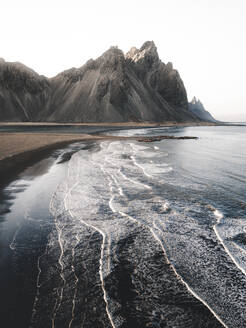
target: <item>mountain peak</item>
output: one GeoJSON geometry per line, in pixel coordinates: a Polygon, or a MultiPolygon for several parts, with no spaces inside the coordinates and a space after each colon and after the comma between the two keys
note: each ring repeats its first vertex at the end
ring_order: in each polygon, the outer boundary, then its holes
{"type": "Polygon", "coordinates": [[[202,120],[205,121],[216,122],[216,121],[212,115],[205,109],[202,103],[199,99],[194,96],[189,104],[189,110],[197,116],[202,120]]]}
{"type": "Polygon", "coordinates": [[[101,61],[111,62],[120,61],[124,61],[124,55],[123,51],[116,46],[112,46],[106,51],[98,58],[100,62],[101,61]]]}
{"type": "Polygon", "coordinates": [[[144,43],[140,49],[140,51],[142,51],[146,49],[147,50],[153,49],[155,50],[157,49],[155,45],[154,41],[148,41],[144,42],[144,43]]]}
{"type": "Polygon", "coordinates": [[[197,100],[195,96],[194,96],[191,101],[192,104],[196,104],[198,100],[197,100]]]}
{"type": "Polygon", "coordinates": [[[139,50],[135,47],[132,47],[129,52],[126,53],[126,59],[129,59],[135,62],[138,62],[146,58],[151,59],[152,63],[153,62],[159,61],[159,57],[157,51],[157,49],[154,42],[152,41],[146,41],[139,50]]]}

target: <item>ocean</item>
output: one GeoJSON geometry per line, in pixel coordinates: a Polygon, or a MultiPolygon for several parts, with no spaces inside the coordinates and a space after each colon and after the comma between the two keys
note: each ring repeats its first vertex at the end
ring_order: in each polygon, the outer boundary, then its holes
{"type": "Polygon", "coordinates": [[[158,135],[197,136],[197,140],[164,140],[156,142],[138,142],[134,140],[110,140],[93,143],[76,143],[63,149],[57,150],[30,167],[1,190],[0,245],[0,314],[5,327],[56,328],[95,327],[173,327],[223,327],[240,328],[246,327],[246,173],[246,125],[230,126],[183,127],[166,127],[116,130],[107,133],[119,136],[154,136],[158,135]]]}

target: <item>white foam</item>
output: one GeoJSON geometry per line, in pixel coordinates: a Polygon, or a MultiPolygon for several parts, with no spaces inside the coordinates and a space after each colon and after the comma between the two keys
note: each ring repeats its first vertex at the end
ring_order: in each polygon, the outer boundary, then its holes
{"type": "Polygon", "coordinates": [[[127,180],[133,184],[136,185],[140,186],[141,188],[143,187],[147,189],[151,189],[151,187],[145,184],[139,182],[128,177],[119,169],[119,172],[125,180],[127,180]]]}
{"type": "Polygon", "coordinates": [[[169,210],[170,206],[168,202],[165,202],[163,205],[163,207],[164,211],[165,211],[169,210]]]}
{"type": "Polygon", "coordinates": [[[222,213],[223,212],[221,212],[217,209],[215,209],[214,212],[215,217],[218,219],[218,223],[220,223],[220,220],[224,217],[222,213]]]}
{"type": "Polygon", "coordinates": [[[78,234],[76,234],[76,238],[77,242],[73,248],[72,249],[72,263],[71,268],[73,272],[75,280],[75,286],[74,293],[73,297],[72,304],[71,318],[69,323],[68,328],[71,328],[73,322],[75,317],[75,307],[76,303],[77,289],[77,285],[79,281],[78,277],[75,270],[74,263],[75,252],[75,248],[78,244],[80,240],[78,236],[78,234]]]}
{"type": "MultiPolygon", "coordinates": [[[[160,239],[159,239],[154,231],[154,229],[159,229],[155,224],[154,222],[154,228],[152,228],[148,225],[145,226],[150,230],[154,237],[160,245],[162,249],[164,254],[172,268],[177,277],[179,278],[186,287],[189,292],[205,305],[217,319],[223,326],[227,328],[225,324],[218,316],[208,304],[193,291],[190,287],[178,274],[176,270],[172,264],[170,262],[167,257],[167,255],[163,245],[160,239]]],[[[134,156],[130,156],[130,157],[135,165],[141,168],[143,172],[147,177],[152,177],[145,171],[145,167],[141,166],[140,164],[136,162],[136,160],[134,156]]],[[[141,223],[135,218],[120,210],[118,210],[118,213],[134,221],[137,221],[138,224],[144,224],[142,223],[141,223]]],[[[163,209],[166,211],[168,210],[170,205],[166,201],[163,205],[163,209]]],[[[167,165],[165,162],[164,165],[156,168],[158,169],[154,170],[158,172],[160,171],[163,172],[163,166],[167,165]]],[[[221,216],[220,212],[216,212],[216,215],[221,216]]],[[[113,207],[114,212],[116,212],[117,211],[115,207],[113,207]]],[[[112,204],[109,205],[112,207],[112,204]]],[[[167,169],[171,169],[173,168],[169,168],[167,169]]],[[[158,231],[162,233],[160,230],[158,231]]]]}
{"type": "Polygon", "coordinates": [[[40,279],[42,270],[41,267],[40,262],[42,257],[44,257],[47,253],[48,248],[48,244],[47,243],[44,253],[39,256],[38,258],[37,265],[38,273],[36,283],[36,293],[33,305],[31,320],[31,322],[33,322],[35,315],[37,311],[37,304],[39,299],[40,293],[40,289],[42,285],[41,284],[40,279]]]}
{"type": "Polygon", "coordinates": [[[165,256],[165,257],[170,265],[170,266],[175,274],[178,278],[186,287],[189,292],[202,303],[208,308],[215,317],[225,328],[230,328],[226,326],[226,325],[220,318],[206,302],[196,294],[193,290],[182,278],[177,272],[175,268],[169,260],[165,249],[163,245],[163,244],[154,231],[155,228],[161,232],[159,228],[157,227],[155,223],[154,224],[154,229],[152,228],[150,229],[154,237],[160,245],[165,256]]]}
{"type": "MultiPolygon", "coordinates": [[[[108,158],[108,156],[105,156],[105,160],[107,163],[115,168],[117,168],[117,176],[120,174],[123,178],[123,179],[128,181],[135,185],[140,187],[141,188],[151,189],[152,188],[148,185],[143,183],[136,180],[134,180],[125,175],[122,171],[122,167],[127,167],[128,165],[127,161],[124,162],[122,159],[121,154],[122,156],[122,149],[121,149],[118,154],[119,156],[114,156],[114,161],[112,160],[112,156],[110,161],[108,158]]],[[[123,194],[122,188],[120,188],[119,190],[120,192],[121,197],[123,194]]]]}
{"type": "Polygon", "coordinates": [[[60,293],[56,301],[55,305],[53,309],[53,313],[51,321],[52,323],[52,328],[55,328],[55,320],[58,312],[60,308],[63,297],[64,288],[66,284],[66,280],[64,274],[63,254],[64,254],[63,244],[62,233],[63,227],[60,226],[57,215],[55,215],[54,218],[55,225],[57,232],[58,239],[58,243],[60,248],[60,255],[58,259],[58,263],[60,267],[60,276],[62,280],[62,286],[60,290],[60,293]]]}
{"type": "Polygon", "coordinates": [[[222,218],[224,217],[222,213],[216,209],[214,212],[215,217],[217,218],[217,222],[213,227],[213,229],[218,239],[222,245],[228,255],[233,262],[240,271],[246,276],[246,271],[244,267],[239,263],[238,262],[235,258],[226,244],[226,243],[223,238],[220,234],[219,231],[219,227],[221,223],[222,218]]]}
{"type": "Polygon", "coordinates": [[[131,155],[132,156],[130,156],[133,162],[133,164],[141,169],[146,177],[151,178],[152,176],[146,172],[146,171],[144,167],[144,166],[141,165],[137,162],[135,157],[131,155]]]}
{"type": "Polygon", "coordinates": [[[19,232],[21,228],[21,227],[20,223],[19,225],[15,232],[12,240],[9,246],[9,247],[13,252],[16,248],[16,239],[19,232]]]}
{"type": "MultiPolygon", "coordinates": [[[[166,163],[158,164],[141,162],[149,148],[130,144],[126,142],[102,142],[100,151],[95,153],[84,151],[73,155],[68,165],[68,179],[59,186],[52,200],[51,211],[56,217],[56,225],[58,233],[58,240],[60,247],[60,254],[59,261],[61,272],[63,271],[63,266],[64,246],[72,253],[72,269],[75,279],[75,289],[72,301],[71,319],[68,328],[72,328],[75,312],[77,280],[74,265],[75,246],[66,245],[62,239],[65,235],[63,231],[63,222],[58,221],[58,216],[65,211],[70,219],[71,226],[69,229],[76,231],[77,235],[86,227],[95,232],[100,234],[102,238],[99,263],[99,275],[105,308],[111,327],[116,328],[120,326],[120,318],[116,313],[117,305],[115,299],[110,299],[105,286],[105,279],[112,270],[113,246],[124,233],[124,229],[128,229],[125,233],[129,233],[129,227],[136,224],[149,230],[163,251],[165,259],[167,256],[163,242],[164,236],[163,232],[156,224],[158,216],[152,209],[157,200],[166,212],[170,209],[170,204],[161,197],[148,200],[134,199],[128,202],[126,194],[132,191],[132,184],[141,188],[152,189],[151,187],[138,181],[135,181],[135,177],[141,180],[153,179],[160,174],[168,172],[173,169],[166,163]],[[98,216],[100,205],[107,206],[108,217],[98,216]],[[126,168],[126,175],[122,171],[122,167],[126,168]],[[142,152],[139,160],[137,152],[142,152]]],[[[167,259],[174,272],[190,292],[209,309],[225,328],[226,326],[206,302],[199,297],[178,274],[171,262],[167,259]]],[[[63,295],[61,289],[58,293],[53,315],[53,323],[59,310],[63,295]]],[[[162,213],[162,218],[167,215],[162,213]]]]}
{"type": "MultiPolygon", "coordinates": [[[[22,226],[21,223],[22,222],[19,222],[16,230],[13,236],[11,243],[10,243],[9,247],[12,251],[16,250],[16,241],[17,235],[18,235],[20,231],[22,226]]],[[[29,219],[29,209],[26,209],[24,215],[24,219],[27,220],[29,219]]]]}
{"type": "MultiPolygon", "coordinates": [[[[108,242],[108,237],[105,232],[96,225],[87,222],[80,217],[80,221],[87,226],[95,230],[100,233],[102,237],[101,252],[99,262],[99,274],[101,282],[101,286],[103,293],[103,298],[105,303],[107,316],[108,316],[110,323],[113,328],[116,328],[111,313],[110,314],[108,299],[104,281],[104,262],[103,262],[106,245],[106,244],[110,245],[110,242],[108,242]]],[[[73,212],[70,208],[66,202],[65,204],[66,208],[70,214],[72,218],[74,217],[74,213],[73,212]]],[[[108,248],[108,254],[107,258],[109,262],[110,254],[110,248],[108,248]]],[[[110,265],[108,263],[107,267],[109,268],[110,265]]],[[[76,182],[74,186],[78,185],[76,184],[76,182]]],[[[112,202],[112,199],[109,200],[112,202]]]]}
{"type": "Polygon", "coordinates": [[[135,152],[142,151],[144,151],[150,149],[150,147],[140,145],[132,143],[130,143],[130,145],[135,152]]]}

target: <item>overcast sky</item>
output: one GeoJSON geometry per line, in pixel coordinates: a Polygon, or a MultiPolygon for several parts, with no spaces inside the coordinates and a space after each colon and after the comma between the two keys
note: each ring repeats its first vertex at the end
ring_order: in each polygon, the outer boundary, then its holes
{"type": "Polygon", "coordinates": [[[217,119],[226,120],[246,120],[246,93],[245,89],[246,63],[246,0],[114,0],[16,0],[0,0],[1,17],[0,22],[0,56],[9,61],[19,61],[32,68],[41,74],[51,77],[65,69],[82,66],[90,58],[96,58],[111,46],[118,45],[125,53],[133,46],[140,47],[146,40],[153,40],[157,46],[160,58],[165,63],[171,61],[179,72],[185,84],[189,100],[194,96],[199,97],[205,106],[217,119]]]}

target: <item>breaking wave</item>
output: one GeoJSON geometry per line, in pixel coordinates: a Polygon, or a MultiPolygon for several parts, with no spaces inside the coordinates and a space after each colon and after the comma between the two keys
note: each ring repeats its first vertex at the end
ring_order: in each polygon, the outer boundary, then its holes
{"type": "Polygon", "coordinates": [[[168,322],[169,327],[246,327],[246,312],[244,298],[246,282],[244,261],[246,250],[246,239],[242,233],[243,221],[227,219],[220,210],[212,206],[206,192],[200,188],[198,198],[196,187],[192,192],[189,184],[181,180],[175,184],[176,171],[169,158],[169,152],[158,147],[139,145],[133,142],[101,142],[99,151],[83,150],[74,154],[68,164],[67,177],[58,187],[51,200],[50,210],[54,218],[55,228],[51,234],[47,248],[38,261],[37,295],[34,304],[31,327],[41,327],[44,315],[50,317],[52,328],[66,326],[70,328],[80,326],[86,322],[87,326],[126,327],[160,326],[168,322]],[[52,259],[52,268],[49,273],[42,270],[52,259]],[[50,286],[49,279],[52,275],[54,281],[50,286]]]}

